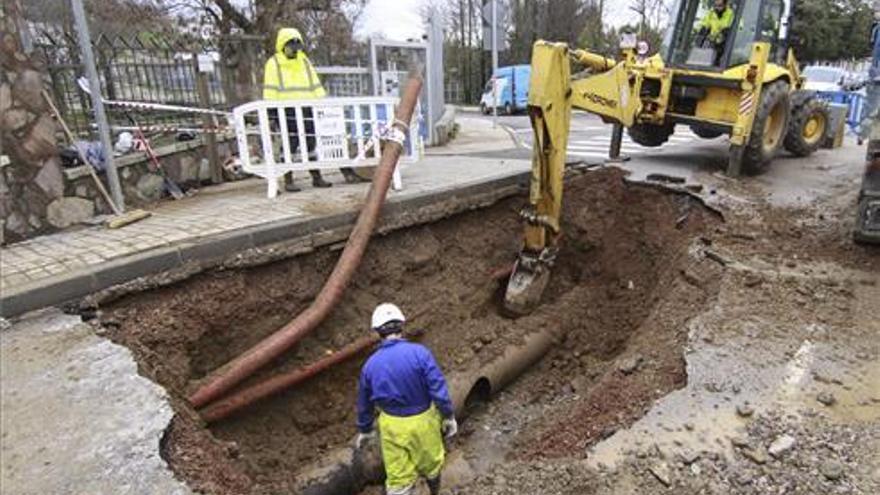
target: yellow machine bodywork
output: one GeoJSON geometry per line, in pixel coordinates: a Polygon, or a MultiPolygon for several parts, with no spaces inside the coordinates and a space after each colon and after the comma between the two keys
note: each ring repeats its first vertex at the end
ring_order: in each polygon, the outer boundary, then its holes
{"type": "MultiPolygon", "coordinates": [[[[545,92],[542,84],[571,85],[571,107],[594,113],[628,128],[637,123],[663,124],[668,118],[676,115],[668,109],[674,78],[702,78],[715,84],[707,87],[707,96],[698,102],[695,116],[679,116],[695,122],[732,127],[731,143],[741,145],[750,131],[762,86],[773,81],[786,80],[793,90],[800,89],[803,83],[793,55],[789,53],[789,63],[784,67],[768,62],[771,46],[767,43],[754,43],[749,64],[733,67],[721,73],[667,68],[659,54],[640,62],[632,50],[624,50],[623,61],[617,61],[581,50],[569,50],[567,45],[538,41],[533,50],[530,96],[545,92]],[[557,63],[568,64],[570,58],[545,52],[569,52],[571,59],[601,73],[578,81],[547,79],[540,74],[558,72],[552,65],[557,63]],[[643,96],[641,90],[645,81],[659,82],[660,89],[656,96],[643,96]],[[753,105],[740,106],[754,97],[753,105]]],[[[530,98],[530,105],[540,106],[539,100],[530,98]]]]}

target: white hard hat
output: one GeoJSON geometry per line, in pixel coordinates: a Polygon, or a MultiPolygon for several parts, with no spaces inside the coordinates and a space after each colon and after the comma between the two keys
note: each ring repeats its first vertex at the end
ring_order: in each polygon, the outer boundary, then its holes
{"type": "Polygon", "coordinates": [[[383,303],[376,307],[372,315],[371,329],[377,329],[390,322],[394,321],[405,322],[405,318],[403,313],[396,305],[388,303],[383,303]]]}

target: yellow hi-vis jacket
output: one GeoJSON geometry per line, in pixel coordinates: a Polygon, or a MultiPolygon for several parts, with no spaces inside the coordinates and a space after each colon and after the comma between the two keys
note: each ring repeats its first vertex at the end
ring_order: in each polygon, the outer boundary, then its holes
{"type": "Polygon", "coordinates": [[[275,53],[264,65],[263,99],[274,100],[314,99],[326,97],[326,93],[316,72],[306,54],[301,51],[295,59],[288,59],[283,52],[284,46],[287,42],[297,39],[302,41],[302,37],[299,31],[293,28],[281,28],[278,33],[275,45],[275,53]]]}
{"type": "Polygon", "coordinates": [[[720,42],[722,31],[731,27],[734,21],[734,12],[730,7],[726,7],[725,10],[720,17],[714,8],[703,18],[700,24],[700,28],[707,28],[709,31],[709,39],[715,43],[720,42]]]}

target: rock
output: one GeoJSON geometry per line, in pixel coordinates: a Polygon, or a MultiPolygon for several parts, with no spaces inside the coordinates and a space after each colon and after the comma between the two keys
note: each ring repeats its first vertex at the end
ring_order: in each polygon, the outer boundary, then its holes
{"type": "MultiPolygon", "coordinates": [[[[812,374],[814,381],[825,384],[830,384],[843,385],[843,382],[839,379],[829,376],[820,371],[814,371],[812,374]]],[[[858,353],[855,357],[858,358],[858,353]]]]}
{"type": "Polygon", "coordinates": [[[769,458],[766,451],[763,447],[758,447],[756,448],[746,448],[742,450],[743,455],[752,461],[757,464],[762,465],[768,462],[769,458]]]}
{"type": "Polygon", "coordinates": [[[0,114],[6,114],[10,109],[12,105],[11,89],[8,84],[2,83],[4,84],[0,84],[0,114]]]}
{"type": "Polygon", "coordinates": [[[47,114],[39,117],[30,129],[27,135],[22,141],[22,148],[25,153],[34,160],[39,160],[56,156],[58,152],[55,131],[56,133],[56,124],[52,117],[47,114]]]}
{"type": "Polygon", "coordinates": [[[822,392],[818,395],[816,400],[824,405],[829,407],[833,406],[836,402],[836,397],[832,393],[828,392],[822,392]]]}
{"type": "Polygon", "coordinates": [[[4,113],[2,125],[11,132],[15,132],[27,126],[33,120],[33,115],[25,110],[21,109],[14,109],[4,113]]]}
{"type": "Polygon", "coordinates": [[[206,182],[212,180],[212,172],[210,162],[207,158],[202,158],[200,161],[198,171],[198,182],[206,182]]]}
{"type": "Polygon", "coordinates": [[[701,457],[700,453],[694,450],[688,448],[684,448],[679,454],[682,461],[685,465],[690,465],[697,461],[701,457]]]}
{"type": "Polygon", "coordinates": [[[754,408],[748,403],[737,405],[736,410],[737,414],[742,417],[751,417],[754,413],[754,408]]]}
{"type": "Polygon", "coordinates": [[[796,443],[796,438],[786,434],[776,438],[771,444],[768,449],[769,454],[776,458],[780,457],[792,449],[796,443]]]}
{"type": "Polygon", "coordinates": [[[636,371],[642,362],[643,358],[639,355],[635,355],[622,359],[618,364],[618,370],[624,374],[629,375],[636,371]]]}
{"type": "Polygon", "coordinates": [[[72,225],[86,221],[94,216],[94,205],[92,201],[86,199],[74,197],[62,197],[54,201],[47,206],[47,219],[50,224],[57,228],[66,228],[72,225]]]}
{"type": "Polygon", "coordinates": [[[38,231],[43,227],[43,223],[41,219],[35,213],[31,213],[28,218],[28,223],[34,231],[38,231]]]}
{"type": "Polygon", "coordinates": [[[186,183],[188,182],[197,181],[199,176],[199,165],[193,156],[187,155],[182,155],[179,159],[179,176],[176,181],[186,183]]]}
{"type": "Polygon", "coordinates": [[[672,473],[668,465],[664,462],[657,462],[649,467],[649,471],[662,483],[666,486],[670,486],[672,473]]]}
{"type": "Polygon", "coordinates": [[[236,459],[240,457],[241,451],[240,447],[238,443],[234,441],[226,442],[226,447],[227,455],[231,458],[236,459]]]}
{"type": "Polygon", "coordinates": [[[753,480],[753,476],[748,472],[741,472],[736,477],[736,482],[741,486],[749,485],[753,480]]]}
{"type": "Polygon", "coordinates": [[[29,231],[27,220],[22,214],[17,211],[12,211],[6,219],[5,228],[8,231],[22,237],[26,236],[29,231]]]}
{"type": "Polygon", "coordinates": [[[704,388],[707,392],[714,393],[719,393],[723,391],[723,387],[720,385],[714,382],[708,382],[704,384],[704,388]]]}
{"type": "Polygon", "coordinates": [[[751,232],[731,232],[731,237],[743,240],[752,241],[757,240],[757,235],[751,232]]]}
{"type": "Polygon", "coordinates": [[[48,198],[54,199],[62,197],[64,193],[64,187],[63,178],[60,165],[57,158],[53,158],[44,161],[42,167],[34,180],[35,184],[43,191],[48,198]]]}
{"type": "Polygon", "coordinates": [[[139,179],[136,186],[137,193],[140,198],[146,201],[155,201],[162,198],[164,191],[164,181],[162,177],[156,174],[146,174],[139,179]]]}
{"type": "Polygon", "coordinates": [[[40,113],[46,108],[46,104],[42,96],[43,83],[44,83],[42,75],[38,71],[31,69],[26,69],[19,73],[17,79],[13,82],[12,91],[13,97],[34,113],[40,113]]]}
{"type": "Polygon", "coordinates": [[[745,286],[750,288],[758,286],[763,283],[763,278],[759,275],[754,273],[750,273],[745,277],[744,284],[745,286]]]}
{"type": "Polygon", "coordinates": [[[825,460],[820,466],[819,470],[822,475],[827,479],[833,481],[839,480],[843,475],[844,468],[842,464],[835,460],[825,460]]]}

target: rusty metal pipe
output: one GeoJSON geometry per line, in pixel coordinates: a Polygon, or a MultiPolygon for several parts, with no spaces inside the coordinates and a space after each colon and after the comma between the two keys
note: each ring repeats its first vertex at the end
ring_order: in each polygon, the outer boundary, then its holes
{"type": "MultiPolygon", "coordinates": [[[[213,373],[188,399],[194,407],[199,408],[217,399],[233,387],[288,350],[322,322],[339,301],[359,265],[375,226],[397,163],[404,147],[399,143],[388,139],[383,147],[380,163],[375,172],[367,198],[345,247],[332,273],[312,304],[292,321],[279,330],[213,373]]],[[[414,110],[422,85],[421,73],[411,75],[398,106],[394,126],[401,130],[411,121],[414,110]]]]}
{"type": "Polygon", "coordinates": [[[200,412],[201,418],[209,424],[221,420],[258,401],[301,383],[334,366],[354,357],[376,344],[379,340],[378,334],[374,334],[357,340],[345,346],[337,351],[306,366],[278,375],[212,403],[200,412]]]}

